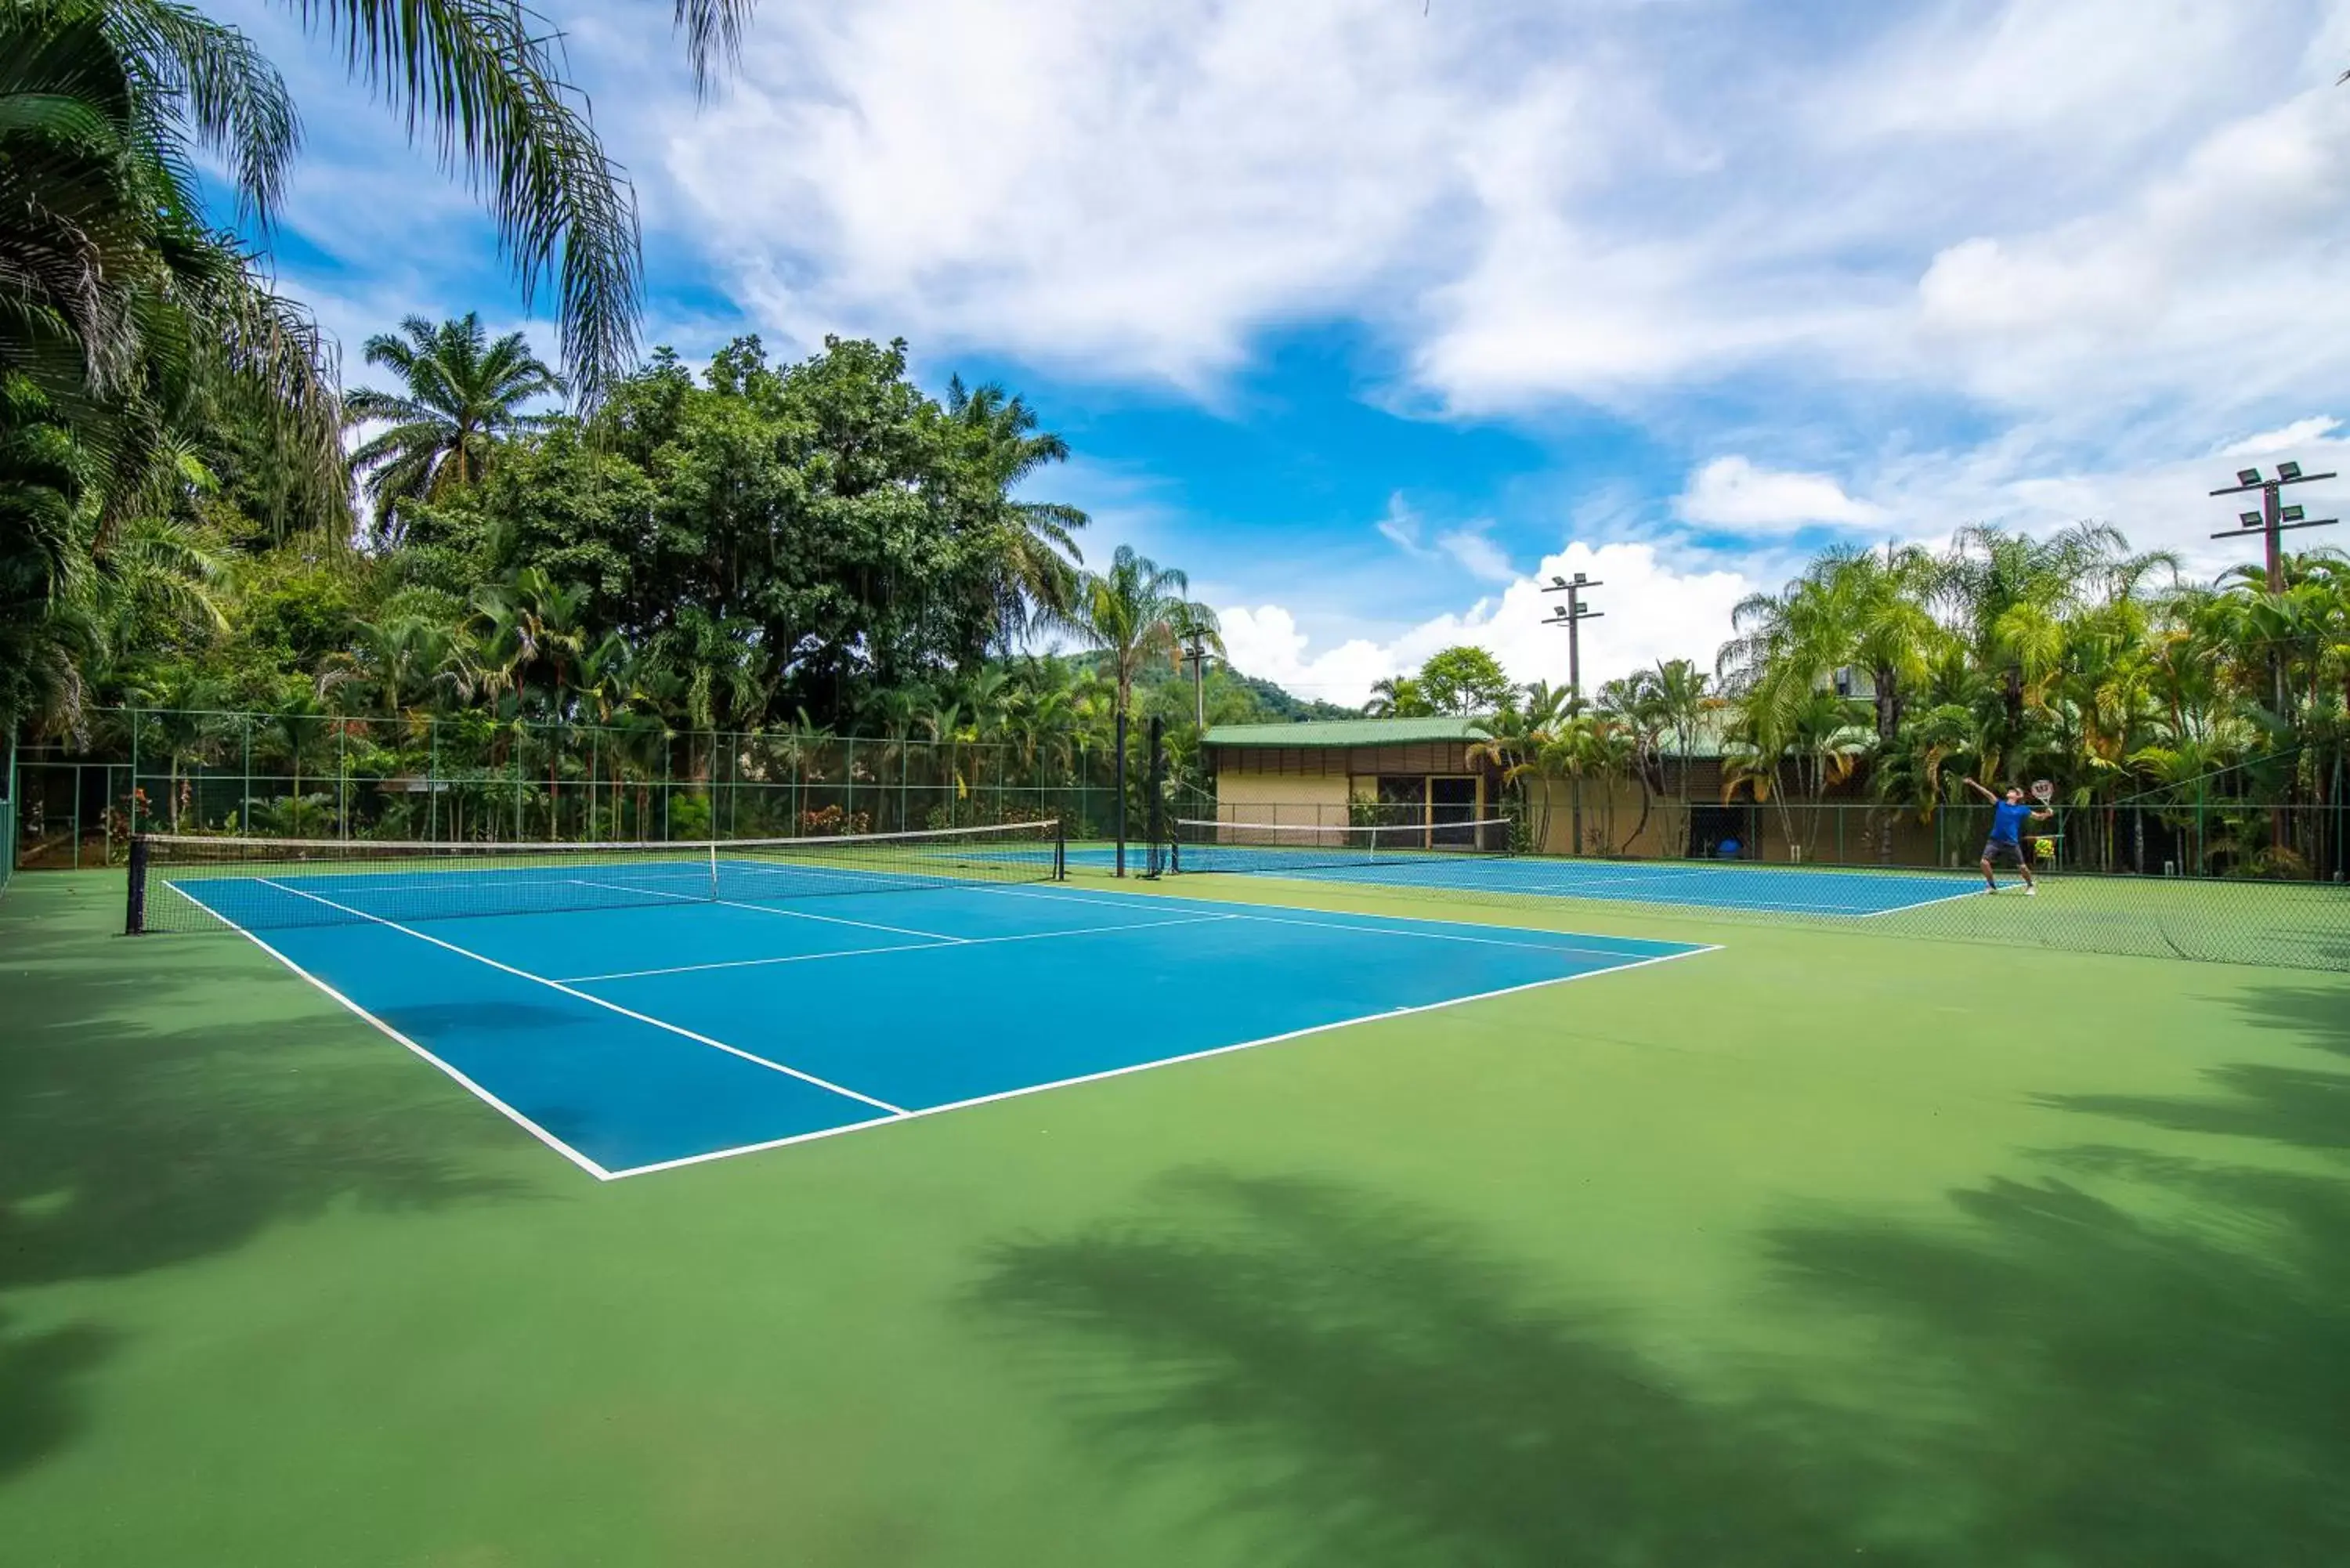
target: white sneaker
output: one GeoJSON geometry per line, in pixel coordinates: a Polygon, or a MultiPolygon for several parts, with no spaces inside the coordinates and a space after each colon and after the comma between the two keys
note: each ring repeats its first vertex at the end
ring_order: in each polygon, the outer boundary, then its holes
{"type": "Polygon", "coordinates": [[[2023,889],[2025,896],[2030,897],[2036,896],[2036,885],[2027,884],[2023,889]]]}
{"type": "Polygon", "coordinates": [[[1987,887],[1985,893],[1994,895],[1998,893],[2002,889],[1996,884],[1991,884],[1987,887]]]}

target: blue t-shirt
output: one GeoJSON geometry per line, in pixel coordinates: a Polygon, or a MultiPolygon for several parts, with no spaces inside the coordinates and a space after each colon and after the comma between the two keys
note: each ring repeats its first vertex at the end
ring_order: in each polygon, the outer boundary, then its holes
{"type": "Polygon", "coordinates": [[[2031,814],[2031,807],[2022,804],[2012,804],[2002,801],[1995,805],[1993,821],[1990,835],[1991,841],[2006,844],[2018,843],[2020,830],[2031,814]]]}

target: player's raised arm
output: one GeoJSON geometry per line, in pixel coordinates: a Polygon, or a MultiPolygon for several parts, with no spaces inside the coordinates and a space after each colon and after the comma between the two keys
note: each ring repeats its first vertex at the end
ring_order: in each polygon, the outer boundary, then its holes
{"type": "Polygon", "coordinates": [[[1997,802],[1998,797],[1993,792],[1970,776],[1962,777],[1962,784],[1988,801],[1997,802]]]}

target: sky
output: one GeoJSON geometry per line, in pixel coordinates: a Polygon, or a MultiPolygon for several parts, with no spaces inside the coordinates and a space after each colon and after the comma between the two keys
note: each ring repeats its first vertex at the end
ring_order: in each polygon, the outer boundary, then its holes
{"type": "MultiPolygon", "coordinates": [[[[1741,597],[1780,586],[1822,547],[1945,541],[1975,522],[2043,532],[2094,518],[2209,576],[2258,551],[2211,537],[2236,508],[2206,493],[2248,464],[2350,469],[2349,0],[885,0],[762,6],[733,77],[698,97],[665,6],[648,0],[542,1],[644,216],[647,341],[697,358],[745,331],[794,356],[837,334],[907,338],[922,381],[995,380],[1024,395],[1076,454],[1029,489],[1087,509],[1089,565],[1123,543],[1189,573],[1242,670],[1341,703],[1454,641],[1489,647],[1517,679],[1565,680],[1565,650],[1541,583],[1580,569],[1599,582],[1583,633],[1586,684],[1677,655],[1710,665],[1741,597]]],[[[407,316],[463,313],[555,343],[516,293],[473,200],[266,0],[216,0],[206,8],[252,31],[294,87],[308,138],[270,265],[345,348],[347,382],[366,382],[358,345],[407,316]]],[[[2312,483],[2294,497],[2332,516],[2342,487],[2312,483]]]]}

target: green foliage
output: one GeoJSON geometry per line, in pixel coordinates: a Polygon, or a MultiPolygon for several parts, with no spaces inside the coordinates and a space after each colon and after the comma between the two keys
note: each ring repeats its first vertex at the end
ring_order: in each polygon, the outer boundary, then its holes
{"type": "Polygon", "coordinates": [[[1469,715],[1494,712],[1510,701],[1515,690],[1494,656],[1486,649],[1472,646],[1457,646],[1440,650],[1427,659],[1416,678],[1419,691],[1433,711],[1446,714],[1469,715]]]}
{"type": "Polygon", "coordinates": [[[1439,711],[1418,678],[1409,676],[1392,676],[1374,683],[1371,696],[1363,711],[1368,716],[1395,718],[1431,716],[1439,711]]]}
{"type": "Polygon", "coordinates": [[[398,393],[357,388],[346,398],[346,414],[353,424],[381,422],[390,426],[352,452],[350,461],[373,504],[378,537],[396,543],[413,507],[484,478],[494,465],[503,438],[540,421],[521,410],[523,403],[564,389],[560,379],[529,352],[524,335],[516,331],[489,344],[476,314],[437,325],[414,316],[402,322],[402,337],[375,334],[364,345],[368,362],[395,370],[404,385],[398,393]]]}

